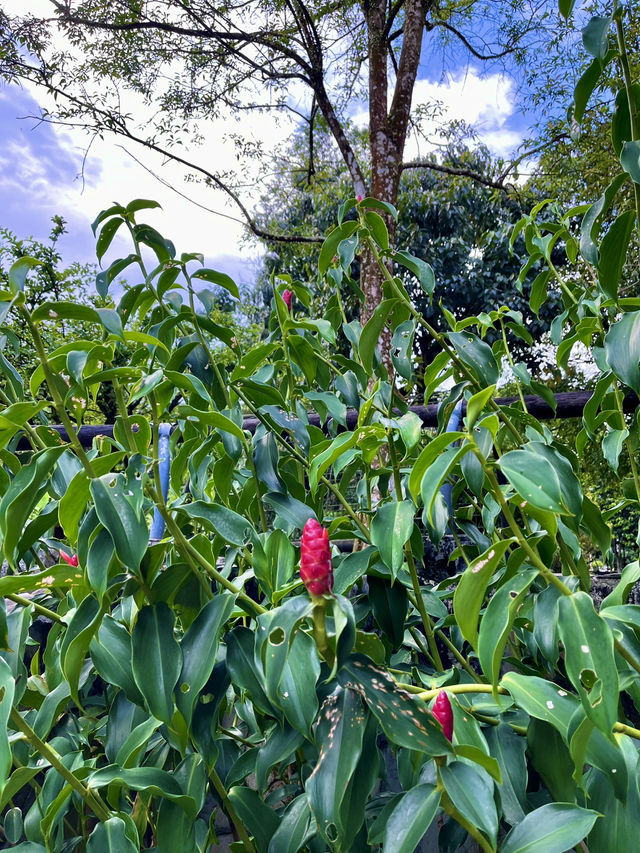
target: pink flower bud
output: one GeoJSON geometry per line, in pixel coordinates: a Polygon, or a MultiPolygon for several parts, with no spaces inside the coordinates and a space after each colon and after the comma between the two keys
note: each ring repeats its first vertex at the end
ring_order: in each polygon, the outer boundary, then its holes
{"type": "Polygon", "coordinates": [[[363,200],[363,196],[360,194],[359,193],[356,197],[356,199],[358,203],[362,201],[363,200]]]}
{"type": "Polygon", "coordinates": [[[450,701],[445,691],[441,691],[436,697],[431,710],[434,717],[441,725],[445,736],[449,741],[452,741],[453,729],[453,714],[450,701]]]}
{"type": "Polygon", "coordinates": [[[306,523],[303,530],[301,543],[300,576],[308,592],[313,596],[320,596],[326,593],[331,593],[333,586],[333,571],[329,540],[328,530],[322,527],[314,518],[310,518],[306,523]]]}
{"type": "Polygon", "coordinates": [[[79,563],[77,554],[69,555],[61,549],[59,551],[60,558],[68,564],[73,567],[78,567],[79,563]]]}
{"type": "Polygon", "coordinates": [[[289,312],[291,312],[292,306],[292,298],[293,294],[289,289],[285,289],[282,294],[282,298],[286,305],[289,312]]]}

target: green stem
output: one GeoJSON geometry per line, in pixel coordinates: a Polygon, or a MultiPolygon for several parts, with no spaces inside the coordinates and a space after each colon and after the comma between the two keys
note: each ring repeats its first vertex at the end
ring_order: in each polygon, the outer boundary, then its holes
{"type": "Polygon", "coordinates": [[[213,766],[209,770],[209,776],[217,793],[222,801],[223,807],[227,815],[232,822],[244,847],[245,853],[255,853],[255,848],[244,825],[238,816],[229,798],[228,793],[222,781],[213,766]]]}
{"type": "Polygon", "coordinates": [[[412,582],[415,604],[422,621],[430,652],[431,657],[435,667],[439,671],[443,672],[444,668],[437,645],[434,634],[433,624],[426,610],[422,595],[416,567],[410,543],[407,542],[404,549],[412,582]]]}
{"type": "Polygon", "coordinates": [[[32,606],[35,611],[55,622],[62,624],[66,624],[62,618],[55,612],[47,608],[35,601],[17,594],[13,594],[5,593],[4,597],[24,607],[32,606]]]}
{"type": "Polygon", "coordinates": [[[56,378],[49,362],[45,348],[37,326],[32,320],[30,312],[26,306],[20,305],[20,310],[29,329],[40,360],[44,375],[59,418],[67,433],[70,443],[89,477],[94,480],[96,476],[91,463],[84,449],[81,444],[75,429],[68,415],[62,398],[56,384],[56,378]]]}
{"type": "Polygon", "coordinates": [[[466,659],[451,641],[442,630],[438,629],[435,632],[437,636],[454,656],[460,664],[474,679],[477,683],[482,683],[482,680],[472,667],[467,658],[466,659]]]}
{"type": "Polygon", "coordinates": [[[102,821],[108,820],[111,816],[111,812],[102,800],[99,794],[86,786],[63,764],[60,756],[54,748],[40,739],[34,731],[14,707],[9,714],[11,722],[15,729],[21,732],[32,746],[69,784],[82,798],[95,815],[102,821]]]}
{"type": "Polygon", "coordinates": [[[206,339],[201,329],[194,303],[194,293],[191,279],[186,270],[186,265],[183,265],[182,270],[183,275],[186,280],[193,323],[197,335],[206,354],[213,371],[215,374],[223,394],[227,408],[231,409],[231,401],[226,383],[225,383],[206,339]]]}
{"type": "MultiPolygon", "coordinates": [[[[633,83],[627,49],[621,14],[617,15],[615,20],[617,41],[627,97],[630,120],[631,141],[638,141],[640,137],[640,118],[633,93],[633,83]]],[[[640,186],[634,180],[633,184],[636,212],[636,226],[640,235],[640,186]]],[[[619,3],[614,2],[614,11],[618,11],[619,3]]]]}
{"type": "Polygon", "coordinates": [[[326,630],[326,610],[328,602],[324,596],[311,596],[313,604],[312,616],[313,634],[317,649],[320,656],[332,667],[334,662],[334,657],[328,642],[326,630]]]}
{"type": "Polygon", "coordinates": [[[515,370],[515,366],[509,347],[506,335],[506,327],[501,317],[500,319],[500,323],[505,352],[508,362],[513,373],[519,398],[524,412],[528,412],[520,381],[515,370]]]}

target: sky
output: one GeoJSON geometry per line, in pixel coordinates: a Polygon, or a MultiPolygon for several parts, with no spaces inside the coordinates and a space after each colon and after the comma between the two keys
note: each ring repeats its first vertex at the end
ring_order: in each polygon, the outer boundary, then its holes
{"type": "MultiPolygon", "coordinates": [[[[175,242],[178,252],[202,251],[207,265],[231,275],[239,284],[252,284],[259,264],[260,246],[241,240],[246,233],[238,211],[223,193],[192,183],[184,183],[182,174],[174,165],[163,163],[160,157],[109,136],[91,139],[84,132],[38,121],[40,92],[0,83],[0,227],[7,227],[19,237],[46,240],[51,227],[51,216],[60,215],[67,221],[68,232],[58,243],[64,261],[95,262],[95,242],[89,226],[99,211],[114,202],[125,204],[137,197],[157,200],[163,209],[146,212],[146,221],[175,242]],[[158,181],[153,172],[180,192],[158,181]]],[[[515,102],[516,82],[506,74],[495,71],[483,74],[481,69],[469,63],[450,74],[440,73],[435,80],[423,67],[414,90],[413,106],[440,100],[448,119],[462,119],[475,127],[480,139],[495,153],[507,158],[520,143],[527,128],[515,102]]],[[[219,121],[205,126],[205,143],[192,151],[200,162],[216,169],[237,168],[236,154],[227,132],[238,129],[219,121]]],[[[265,115],[244,118],[242,128],[270,147],[284,141],[291,130],[265,115]]],[[[405,153],[405,160],[429,152],[424,143],[410,136],[405,153]]],[[[107,258],[119,257],[131,251],[123,236],[118,236],[107,258]]],[[[243,198],[257,202],[256,178],[249,173],[243,198]]],[[[353,116],[355,122],[364,121],[364,112],[356,105],[353,116]]],[[[3,0],[3,5],[10,13],[19,0],[3,0]]]]}

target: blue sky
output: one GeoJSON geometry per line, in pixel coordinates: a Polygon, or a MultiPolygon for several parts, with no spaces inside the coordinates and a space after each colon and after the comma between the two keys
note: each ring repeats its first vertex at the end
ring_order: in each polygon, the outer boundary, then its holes
{"type": "MultiPolygon", "coordinates": [[[[115,201],[126,203],[134,198],[153,198],[160,202],[164,210],[147,213],[147,221],[174,241],[179,251],[202,251],[208,265],[230,274],[239,283],[253,282],[261,249],[242,243],[243,228],[235,219],[240,215],[222,194],[193,183],[185,184],[181,172],[157,158],[131,146],[127,151],[117,139],[90,140],[84,133],[37,121],[39,92],[6,85],[0,87],[0,196],[3,200],[0,223],[22,237],[47,238],[53,214],[62,215],[68,223],[68,234],[58,243],[65,261],[95,261],[94,239],[89,225],[100,210],[115,201]],[[197,207],[155,179],[134,157],[139,158],[149,168],[202,206],[197,207]]],[[[504,74],[467,64],[451,74],[435,77],[433,65],[423,69],[414,91],[413,106],[436,99],[443,103],[448,118],[463,119],[476,127],[482,140],[496,153],[506,157],[516,149],[526,131],[526,120],[515,106],[515,81],[504,74]]],[[[229,128],[219,122],[208,127],[204,145],[194,150],[194,156],[216,168],[237,168],[235,153],[225,137],[229,128]]],[[[248,125],[255,138],[274,144],[285,139],[290,131],[276,126],[268,116],[243,119],[243,131],[248,125]]],[[[426,152],[425,146],[412,136],[407,143],[406,159],[426,152]]],[[[124,237],[117,237],[110,258],[130,252],[124,237]]],[[[248,173],[246,193],[249,199],[256,177],[248,173]]]]}

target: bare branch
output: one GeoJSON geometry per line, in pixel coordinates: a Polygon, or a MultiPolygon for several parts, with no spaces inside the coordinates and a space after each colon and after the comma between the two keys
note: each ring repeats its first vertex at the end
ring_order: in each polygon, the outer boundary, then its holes
{"type": "Polygon", "coordinates": [[[471,179],[482,185],[507,193],[513,188],[509,185],[505,185],[503,175],[496,180],[487,177],[471,169],[460,167],[447,166],[443,164],[432,161],[422,160],[407,162],[401,164],[401,170],[416,169],[426,169],[453,176],[466,177],[471,179]]]}
{"type": "Polygon", "coordinates": [[[514,52],[517,48],[517,44],[512,44],[500,52],[497,53],[483,54],[475,48],[463,33],[447,22],[443,21],[435,21],[427,28],[430,29],[439,26],[449,31],[458,38],[471,53],[478,59],[484,61],[489,61],[502,58],[514,52]]]}

